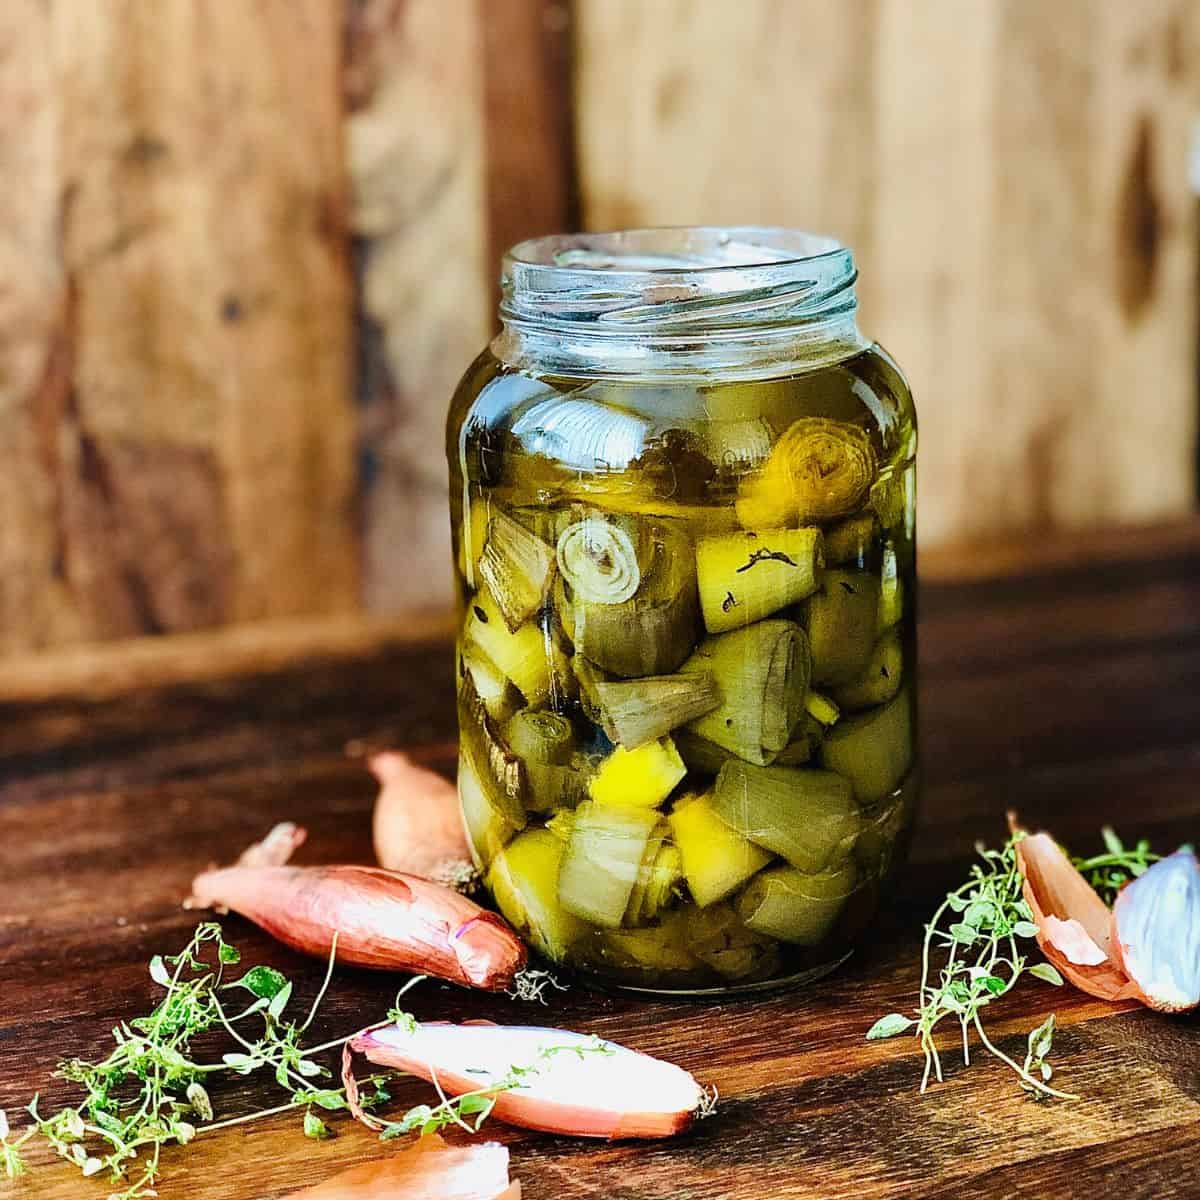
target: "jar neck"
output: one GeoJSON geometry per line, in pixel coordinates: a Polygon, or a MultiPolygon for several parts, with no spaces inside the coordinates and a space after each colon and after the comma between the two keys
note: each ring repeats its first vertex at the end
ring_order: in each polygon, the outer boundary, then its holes
{"type": "Polygon", "coordinates": [[[702,227],[546,237],[519,244],[504,257],[500,314],[503,329],[491,346],[498,359],[515,368],[545,374],[586,377],[677,378],[691,376],[746,378],[794,373],[851,357],[867,345],[856,324],[856,272],[851,251],[831,240],[787,229],[702,227]]]}

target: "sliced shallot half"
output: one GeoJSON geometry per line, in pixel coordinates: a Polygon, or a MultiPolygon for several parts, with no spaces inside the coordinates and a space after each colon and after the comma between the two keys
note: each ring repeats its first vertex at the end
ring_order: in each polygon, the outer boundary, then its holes
{"type": "Polygon", "coordinates": [[[693,1076],[679,1067],[606,1040],[560,1029],[496,1025],[489,1023],[423,1023],[410,1026],[389,1025],[365,1031],[349,1042],[349,1048],[379,1065],[398,1069],[430,1081],[450,1096],[495,1089],[493,1115],[506,1123],[529,1129],[581,1137],[651,1139],[671,1136],[687,1128],[711,1101],[693,1076]]]}
{"type": "Polygon", "coordinates": [[[249,848],[233,867],[206,870],[193,881],[193,893],[184,906],[236,911],[299,952],[327,959],[336,944],[336,962],[348,965],[429,975],[463,985],[497,992],[509,989],[527,961],[527,951],[516,933],[500,918],[454,890],[418,876],[356,865],[297,867],[285,865],[293,850],[305,840],[305,830],[286,822],[275,827],[263,841],[249,848]]]}
{"type": "Polygon", "coordinates": [[[1110,918],[1116,957],[1148,1006],[1161,1011],[1180,1012],[1200,1006],[1200,866],[1193,851],[1181,850],[1157,862],[1120,891],[1110,918]]]}
{"type": "MultiPolygon", "coordinates": [[[[1023,895],[1038,928],[1037,941],[1043,953],[1065,978],[1082,991],[1107,1001],[1139,999],[1138,990],[1118,963],[1112,944],[1108,907],[1049,834],[1039,833],[1020,838],[1016,843],[1016,859],[1023,878],[1023,895]]],[[[1010,825],[1015,826],[1015,819],[1010,813],[1010,825]]]]}
{"type": "Polygon", "coordinates": [[[437,773],[416,764],[404,753],[387,751],[373,754],[367,763],[382,787],[374,807],[373,836],[376,858],[382,867],[421,876],[456,888],[473,882],[475,876],[455,786],[437,773]]]}
{"type": "Polygon", "coordinates": [[[509,1151],[496,1143],[452,1147],[434,1133],[385,1158],[363,1164],[337,1174],[318,1185],[288,1194],[283,1200],[395,1200],[401,1196],[406,1200],[521,1200],[520,1182],[509,1180],[509,1151]]]}

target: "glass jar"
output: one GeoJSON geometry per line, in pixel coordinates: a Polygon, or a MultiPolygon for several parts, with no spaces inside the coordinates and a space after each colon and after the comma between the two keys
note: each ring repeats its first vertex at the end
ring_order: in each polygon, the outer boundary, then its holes
{"type": "Polygon", "coordinates": [[[914,407],[897,364],[857,331],[852,253],[830,240],[779,228],[680,228],[541,238],[514,247],[503,263],[502,331],[468,370],[454,398],[448,424],[452,523],[462,623],[458,647],[461,804],[477,867],[497,907],[547,961],[604,986],[663,994],[721,995],[813,980],[842,962],[873,919],[883,888],[902,858],[915,807],[914,407]]]}

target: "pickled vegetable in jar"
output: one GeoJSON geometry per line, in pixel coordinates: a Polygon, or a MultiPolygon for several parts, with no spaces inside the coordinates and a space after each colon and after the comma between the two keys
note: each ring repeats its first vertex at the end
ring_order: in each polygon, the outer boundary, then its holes
{"type": "Polygon", "coordinates": [[[917,791],[914,489],[915,415],[908,387],[892,358],[857,330],[852,253],[829,239],[772,228],[687,228],[542,238],[516,246],[504,259],[501,333],[468,370],[453,400],[448,427],[452,525],[461,622],[457,646],[460,802],[476,865],[497,908],[550,964],[604,987],[664,994],[720,995],[812,981],[840,964],[866,934],[911,833],[917,791]]]}

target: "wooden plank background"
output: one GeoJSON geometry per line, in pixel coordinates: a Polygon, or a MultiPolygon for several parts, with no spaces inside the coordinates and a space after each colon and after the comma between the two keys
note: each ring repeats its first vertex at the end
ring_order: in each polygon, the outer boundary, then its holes
{"type": "Polygon", "coordinates": [[[865,327],[891,348],[912,377],[922,418],[921,527],[925,546],[1181,515],[1195,507],[1198,235],[1186,155],[1200,105],[1200,14],[1185,0],[1090,3],[1086,0],[743,0],[735,6],[683,0],[277,0],[222,5],[201,0],[11,0],[0,9],[0,277],[0,654],[274,619],[439,606],[450,597],[442,423],[450,389],[491,330],[498,254],[512,240],[553,229],[673,222],[783,222],[837,233],[856,247],[865,327]]]}
{"type": "Polygon", "coordinates": [[[14,0],[0,7],[0,161],[5,181],[0,210],[0,650],[189,629],[250,619],[351,609],[359,592],[353,504],[350,290],[341,105],[341,21],[325,0],[266,0],[253,4],[216,5],[187,1],[14,0]]]}

